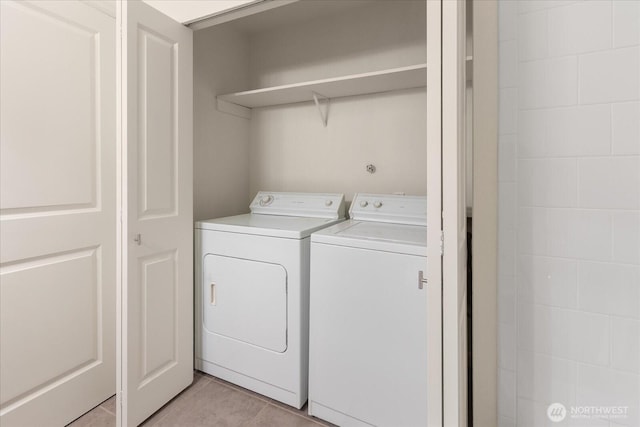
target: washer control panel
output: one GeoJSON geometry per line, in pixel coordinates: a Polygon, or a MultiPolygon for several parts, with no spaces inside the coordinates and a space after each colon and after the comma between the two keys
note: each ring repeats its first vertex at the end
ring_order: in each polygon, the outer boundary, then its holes
{"type": "Polygon", "coordinates": [[[413,225],[422,225],[426,226],[426,213],[427,209],[426,196],[413,196],[361,193],[358,193],[354,197],[349,213],[351,219],[358,220],[385,222],[413,225]]]}
{"type": "Polygon", "coordinates": [[[334,193],[307,193],[277,192],[259,191],[250,205],[251,213],[257,214],[308,217],[313,217],[333,219],[345,218],[344,194],[334,193]]]}

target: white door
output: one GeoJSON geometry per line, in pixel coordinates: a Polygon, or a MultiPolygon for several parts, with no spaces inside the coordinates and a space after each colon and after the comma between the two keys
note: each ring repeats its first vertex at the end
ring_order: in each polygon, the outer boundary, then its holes
{"type": "Polygon", "coordinates": [[[427,341],[428,345],[427,362],[427,426],[432,427],[443,427],[442,400],[442,259],[441,247],[442,213],[442,125],[441,121],[442,113],[441,103],[442,99],[442,75],[441,62],[442,42],[441,31],[442,27],[441,16],[442,6],[441,1],[427,1],[427,150],[427,266],[426,270],[427,284],[427,341]]]}
{"type": "Polygon", "coordinates": [[[115,393],[116,193],[115,19],[85,3],[45,1],[41,2],[1,1],[0,67],[1,82],[0,133],[0,425],[5,426],[64,426],[115,393]]]}
{"type": "Polygon", "coordinates": [[[118,19],[122,33],[120,108],[122,147],[122,201],[123,205],[121,309],[119,313],[120,357],[118,367],[119,424],[135,426],[139,424],[193,381],[193,284],[192,145],[192,31],[140,1],[120,1],[118,5],[118,19]]]}
{"type": "Polygon", "coordinates": [[[440,341],[442,352],[438,354],[430,351],[428,360],[429,374],[428,404],[429,426],[467,426],[467,329],[466,258],[465,136],[465,2],[440,0],[427,2],[427,83],[428,197],[428,277],[429,301],[441,301],[441,307],[431,304],[428,319],[430,348],[435,348],[434,342],[440,341]]]}
{"type": "Polygon", "coordinates": [[[443,267],[443,422],[444,426],[464,426],[468,425],[467,414],[467,272],[465,171],[467,170],[465,160],[466,147],[465,127],[466,67],[465,2],[442,1],[442,8],[442,171],[442,213],[444,234],[443,267]]]}

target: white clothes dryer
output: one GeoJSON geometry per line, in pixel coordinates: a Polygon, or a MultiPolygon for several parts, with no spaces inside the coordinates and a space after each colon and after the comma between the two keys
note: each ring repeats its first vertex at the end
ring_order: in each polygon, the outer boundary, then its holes
{"type": "Polygon", "coordinates": [[[426,267],[426,197],[366,194],[357,194],[351,206],[349,220],[312,234],[311,243],[309,414],[341,426],[359,426],[417,427],[427,425],[427,294],[422,280],[426,267]]]}
{"type": "Polygon", "coordinates": [[[259,192],[249,207],[252,213],[197,222],[195,227],[196,257],[196,368],[210,374],[300,409],[307,400],[308,380],[308,327],[310,234],[344,219],[344,196],[340,194],[324,194],[259,192]]]}

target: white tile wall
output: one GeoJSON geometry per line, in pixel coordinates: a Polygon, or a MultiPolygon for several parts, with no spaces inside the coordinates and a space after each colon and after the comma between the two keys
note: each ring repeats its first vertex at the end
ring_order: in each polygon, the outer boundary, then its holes
{"type": "Polygon", "coordinates": [[[520,301],[567,308],[578,308],[578,261],[569,259],[520,255],[517,266],[518,276],[518,293],[520,301]]]}
{"type": "Polygon", "coordinates": [[[628,48],[615,49],[581,56],[579,63],[580,85],[579,84],[580,102],[584,104],[620,102],[640,99],[640,68],[639,63],[640,47],[630,47],[628,48]]]}
{"type": "Polygon", "coordinates": [[[583,310],[596,313],[602,313],[621,316],[626,316],[640,319],[640,266],[636,265],[584,262],[580,262],[578,268],[579,307],[583,310]]]}
{"type": "Polygon", "coordinates": [[[518,55],[521,61],[544,58],[548,55],[547,30],[547,11],[539,11],[520,15],[518,29],[518,55]]]}
{"type": "Polygon", "coordinates": [[[613,29],[614,47],[620,47],[640,44],[640,28],[638,24],[640,21],[640,2],[636,1],[613,1],[613,13],[614,25],[613,29]]]}
{"type": "Polygon", "coordinates": [[[515,420],[516,414],[516,377],[514,371],[501,370],[498,383],[499,392],[498,409],[498,415],[515,420]]]}
{"type": "Polygon", "coordinates": [[[515,135],[506,135],[498,146],[499,169],[498,173],[500,177],[500,182],[515,182],[517,177],[516,178],[517,145],[515,135]]]}
{"type": "Polygon", "coordinates": [[[517,136],[518,144],[518,156],[522,158],[547,156],[547,111],[542,109],[536,110],[521,110],[519,114],[519,132],[517,136]]]}
{"type": "Polygon", "coordinates": [[[617,212],[613,214],[613,262],[625,263],[640,264],[640,212],[617,212]]]}
{"type": "Polygon", "coordinates": [[[610,357],[610,320],[608,316],[598,314],[525,303],[518,301],[517,311],[518,319],[517,333],[518,360],[523,352],[535,352],[566,359],[600,365],[608,365],[610,357]]]}
{"type": "Polygon", "coordinates": [[[500,426],[640,426],[640,197],[640,0],[570,1],[566,0],[514,1],[499,1],[499,86],[501,90],[499,156],[499,378],[500,426]],[[570,405],[629,405],[628,417],[615,419],[569,417],[561,424],[551,423],[545,412],[552,402],[570,405]],[[511,391],[515,374],[515,402],[511,391]]]}
{"type": "Polygon", "coordinates": [[[579,159],[579,173],[580,177],[579,188],[579,206],[586,208],[611,209],[623,209],[640,210],[640,156],[627,156],[623,157],[612,157],[579,159]]]}
{"type": "Polygon", "coordinates": [[[515,133],[517,130],[517,89],[510,88],[500,89],[499,107],[500,111],[499,112],[500,117],[499,120],[499,131],[504,134],[511,133],[515,133]]]}
{"type": "Polygon", "coordinates": [[[499,64],[499,77],[500,75],[499,84],[500,88],[513,87],[517,87],[518,77],[518,46],[515,40],[500,42],[499,53],[501,60],[499,64]]]}
{"type": "Polygon", "coordinates": [[[581,2],[553,9],[548,11],[548,28],[549,56],[561,56],[594,51],[610,48],[612,44],[611,20],[612,10],[612,5],[610,1],[590,1],[581,2]]]}
{"type": "Polygon", "coordinates": [[[638,403],[640,400],[640,382],[637,375],[619,371],[610,368],[579,364],[578,367],[578,379],[576,397],[576,401],[583,405],[594,405],[598,406],[605,405],[628,406],[628,417],[623,419],[617,419],[615,422],[623,425],[636,427],[640,424],[639,407],[638,403]]]}
{"type": "Polygon", "coordinates": [[[575,397],[577,378],[577,362],[553,357],[543,354],[526,351],[518,354],[518,397],[528,399],[545,402],[565,402],[565,406],[575,403],[575,397]]]}
{"type": "Polygon", "coordinates": [[[507,370],[515,371],[516,367],[516,330],[515,325],[511,325],[504,323],[499,323],[498,328],[498,340],[499,344],[498,355],[498,366],[507,370]]]}
{"type": "Polygon", "coordinates": [[[519,104],[522,109],[575,105],[578,97],[578,84],[577,73],[578,63],[576,55],[567,57],[555,58],[519,63],[519,104]]]}
{"type": "Polygon", "coordinates": [[[611,118],[612,124],[612,150],[613,154],[628,155],[640,154],[640,103],[636,102],[614,104],[611,106],[612,110],[611,118]]]}
{"type": "Polygon", "coordinates": [[[564,207],[577,207],[578,171],[578,164],[576,159],[521,159],[518,164],[518,201],[521,206],[564,207]]]}
{"type": "MultiPolygon", "coordinates": [[[[523,207],[518,209],[518,225],[517,232],[518,254],[548,255],[547,216],[547,210],[544,208],[531,208],[523,207]]],[[[500,212],[499,214],[499,222],[500,220],[500,212]]]]}
{"type": "Polygon", "coordinates": [[[611,114],[609,105],[594,105],[592,106],[582,106],[547,110],[547,119],[545,126],[547,133],[547,149],[546,153],[549,157],[608,155],[611,150],[611,114]]]}
{"type": "Polygon", "coordinates": [[[608,211],[567,209],[548,209],[546,227],[541,233],[547,238],[547,254],[552,256],[601,261],[610,261],[612,249],[611,234],[612,236],[611,215],[608,211]]]}
{"type": "Polygon", "coordinates": [[[614,317],[612,324],[612,365],[614,369],[640,374],[640,340],[637,339],[640,335],[640,321],[638,320],[614,317]]]}

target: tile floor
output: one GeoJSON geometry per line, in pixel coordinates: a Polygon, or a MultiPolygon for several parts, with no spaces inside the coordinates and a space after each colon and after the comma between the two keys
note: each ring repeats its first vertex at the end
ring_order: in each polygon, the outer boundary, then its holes
{"type": "MultiPolygon", "coordinates": [[[[141,425],[148,427],[201,427],[205,426],[244,427],[315,427],[332,425],[316,418],[308,417],[306,405],[300,410],[282,404],[271,399],[201,372],[195,371],[193,384],[159,410],[141,425]]],[[[69,427],[115,427],[115,398],[114,396],[70,424],[69,427]]]]}

